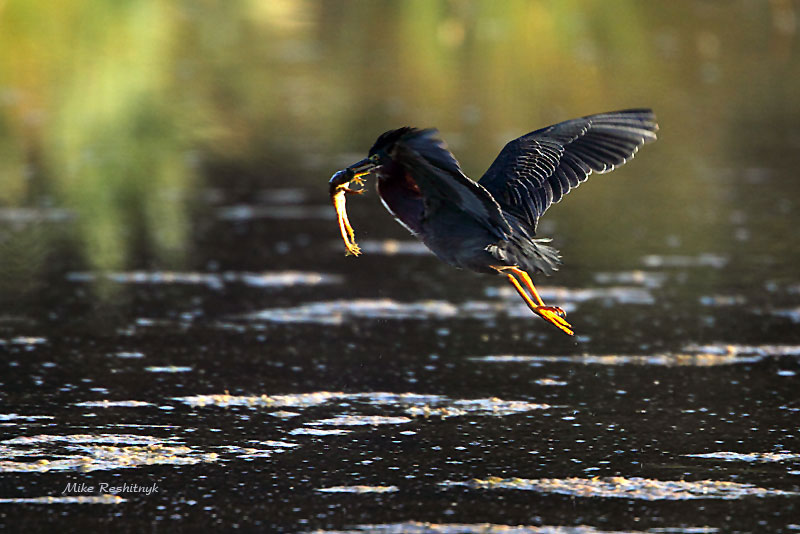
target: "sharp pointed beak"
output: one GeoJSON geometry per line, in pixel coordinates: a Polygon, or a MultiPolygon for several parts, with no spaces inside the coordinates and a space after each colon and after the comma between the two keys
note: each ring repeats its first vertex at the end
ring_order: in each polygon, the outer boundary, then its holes
{"type": "Polygon", "coordinates": [[[369,174],[376,168],[378,167],[377,156],[373,156],[364,159],[352,165],[347,168],[348,171],[353,173],[353,177],[356,178],[369,174]]]}
{"type": "Polygon", "coordinates": [[[357,180],[361,177],[371,173],[375,169],[379,166],[377,162],[377,158],[373,157],[366,158],[334,174],[330,180],[329,184],[332,191],[340,186],[348,183],[353,180],[357,180]]]}

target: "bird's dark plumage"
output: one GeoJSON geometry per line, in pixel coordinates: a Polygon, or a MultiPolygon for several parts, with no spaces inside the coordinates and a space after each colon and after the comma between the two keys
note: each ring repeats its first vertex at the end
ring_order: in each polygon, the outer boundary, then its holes
{"type": "Polygon", "coordinates": [[[506,213],[525,223],[534,231],[539,219],[550,206],[587,179],[592,172],[603,173],[608,172],[623,164],[634,155],[641,145],[656,139],[655,133],[658,129],[653,112],[648,109],[633,109],[593,115],[567,121],[532,132],[508,143],[479,181],[498,201],[506,213]]]}
{"type": "Polygon", "coordinates": [[[535,239],[537,221],[550,206],[587,179],[592,172],[606,173],[630,160],[642,144],[655,140],[658,128],[653,111],[646,109],[632,109],[582,117],[537,130],[508,143],[478,182],[469,179],[434,129],[399,128],[382,134],[370,150],[369,157],[335,174],[330,181],[332,198],[337,208],[342,235],[350,253],[358,253],[344,208],[344,194],[356,192],[347,187],[348,183],[370,173],[376,173],[379,196],[389,211],[444,261],[454,266],[484,273],[505,274],[532,310],[568,334],[573,333],[560,309],[544,306],[527,272],[552,273],[560,262],[557,250],[545,244],[549,239],[535,239]]]}

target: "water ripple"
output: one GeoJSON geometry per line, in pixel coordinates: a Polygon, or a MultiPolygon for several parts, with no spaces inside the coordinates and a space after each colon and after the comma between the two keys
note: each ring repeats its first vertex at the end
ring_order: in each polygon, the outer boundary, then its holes
{"type": "Polygon", "coordinates": [[[475,479],[467,481],[447,481],[440,484],[445,487],[463,486],[473,489],[498,489],[529,490],[544,493],[552,493],[589,498],[620,498],[652,501],[657,500],[722,499],[728,500],[746,497],[795,496],[800,494],[796,492],[762,488],[749,484],[709,480],[691,481],[666,481],[636,477],[578,478],[554,479],[532,479],[491,477],[485,480],[475,479]]]}

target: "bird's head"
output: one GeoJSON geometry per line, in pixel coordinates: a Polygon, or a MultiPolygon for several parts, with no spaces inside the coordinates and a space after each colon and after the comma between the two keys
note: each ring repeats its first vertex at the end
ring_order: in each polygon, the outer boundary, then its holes
{"type": "Polygon", "coordinates": [[[404,127],[388,131],[380,135],[371,148],[367,157],[349,166],[335,176],[337,184],[362,177],[374,173],[381,175],[382,171],[387,172],[389,167],[402,166],[406,163],[412,163],[407,159],[424,160],[435,167],[452,172],[461,172],[458,163],[449,151],[445,143],[440,139],[438,129],[421,129],[409,127],[404,127]],[[402,150],[397,149],[402,145],[402,150]]]}

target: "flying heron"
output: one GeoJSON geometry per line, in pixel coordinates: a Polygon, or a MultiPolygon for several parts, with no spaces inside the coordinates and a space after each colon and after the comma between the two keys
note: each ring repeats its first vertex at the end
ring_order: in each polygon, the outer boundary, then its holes
{"type": "Polygon", "coordinates": [[[530,133],[508,143],[478,182],[468,178],[435,129],[399,128],[380,135],[366,158],[334,174],[330,180],[330,191],[348,254],[360,254],[345,208],[345,195],[364,191],[348,187],[352,182],[362,186],[365,175],[377,174],[377,192],[388,211],[439,258],[450,265],[480,273],[504,275],[534,313],[569,335],[574,334],[562,308],[544,305],[530,276],[536,273],[552,274],[561,262],[558,251],[548,245],[549,239],[535,237],[538,220],[550,206],[587,179],[592,172],[606,173],[623,164],[635,154],[641,145],[655,140],[658,125],[651,109],[631,109],[587,116],[559,123],[530,133]]]}

